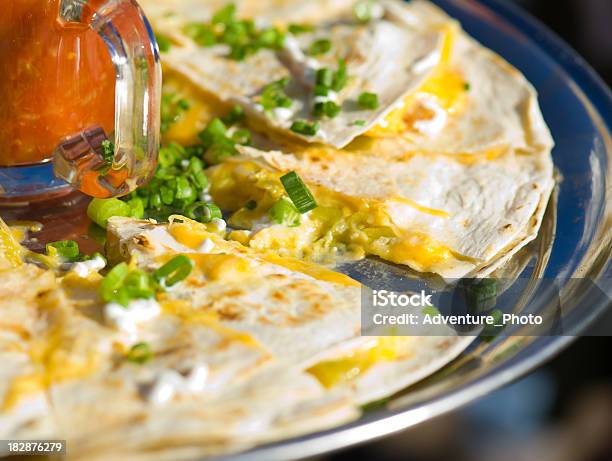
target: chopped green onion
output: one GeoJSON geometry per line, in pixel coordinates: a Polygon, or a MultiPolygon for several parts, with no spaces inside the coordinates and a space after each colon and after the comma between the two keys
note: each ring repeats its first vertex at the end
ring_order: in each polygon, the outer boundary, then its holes
{"type": "Polygon", "coordinates": [[[193,263],[186,255],[180,255],[173,258],[157,270],[153,272],[153,278],[163,287],[171,287],[187,278],[193,269],[193,263]]]}
{"type": "Polygon", "coordinates": [[[144,342],[140,342],[132,346],[126,355],[126,359],[130,362],[138,364],[143,364],[147,362],[152,359],[153,355],[150,347],[148,343],[144,342]]]}
{"type": "Polygon", "coordinates": [[[187,36],[191,38],[199,45],[205,47],[213,46],[217,43],[217,39],[215,33],[209,25],[198,23],[192,23],[185,26],[183,30],[187,36]]]}
{"type": "Polygon", "coordinates": [[[235,20],[236,10],[236,6],[234,3],[230,3],[225,6],[216,12],[214,14],[212,18],[212,24],[223,24],[227,25],[235,20]]]}
{"type": "Polygon", "coordinates": [[[310,32],[314,30],[314,26],[313,26],[309,24],[291,24],[288,26],[288,30],[291,34],[296,35],[298,35],[304,33],[310,32]]]}
{"type": "Polygon", "coordinates": [[[129,269],[127,263],[123,262],[114,267],[105,277],[102,281],[100,287],[100,295],[104,301],[109,302],[115,300],[117,294],[129,272],[129,269]]]}
{"type": "Polygon", "coordinates": [[[290,130],[299,134],[310,136],[315,136],[319,129],[319,125],[316,123],[311,123],[304,120],[297,120],[291,125],[290,130]]]}
{"type": "Polygon", "coordinates": [[[334,118],[341,112],[341,107],[332,101],[327,101],[323,102],[319,102],[314,105],[313,115],[317,117],[321,117],[325,116],[330,118],[334,118]]]}
{"type": "Polygon", "coordinates": [[[324,96],[324,97],[328,96],[330,90],[329,89],[329,88],[323,85],[317,84],[316,86],[315,84],[314,95],[317,96],[324,96]]]}
{"type": "Polygon", "coordinates": [[[358,100],[358,104],[360,108],[373,110],[379,107],[379,103],[377,94],[369,92],[364,92],[359,95],[358,100]]]}
{"type": "Polygon", "coordinates": [[[239,105],[234,105],[228,114],[221,119],[224,124],[228,125],[232,125],[239,122],[243,121],[245,118],[245,113],[243,108],[239,105]]]}
{"type": "Polygon", "coordinates": [[[131,211],[129,216],[138,219],[143,219],[145,212],[144,201],[138,197],[134,197],[126,202],[129,206],[131,211]]]}
{"type": "Polygon", "coordinates": [[[46,244],[46,252],[49,256],[54,253],[65,259],[70,260],[74,260],[78,258],[80,253],[79,246],[77,242],[72,240],[64,240],[46,244]]]}
{"type": "Polygon", "coordinates": [[[277,28],[269,28],[261,31],[259,35],[256,39],[256,44],[258,47],[274,49],[280,49],[284,46],[285,38],[285,34],[277,28]]]}
{"type": "Polygon", "coordinates": [[[358,126],[365,126],[367,121],[360,119],[358,120],[353,121],[351,125],[358,126]]]}
{"type": "Polygon", "coordinates": [[[137,269],[130,272],[123,281],[122,285],[119,289],[119,298],[125,297],[128,303],[130,300],[137,299],[149,299],[155,297],[155,291],[150,276],[145,272],[139,269],[137,269]]]}
{"type": "Polygon", "coordinates": [[[353,11],[354,16],[360,23],[366,23],[372,20],[375,4],[373,0],[362,0],[354,4],[353,11]]]}
{"type": "Polygon", "coordinates": [[[341,59],[338,62],[338,70],[334,73],[333,82],[331,86],[332,89],[337,92],[341,91],[346,85],[348,81],[348,77],[346,64],[345,60],[341,59]]]}
{"type": "Polygon", "coordinates": [[[220,140],[208,148],[205,159],[212,164],[216,164],[220,163],[227,158],[236,155],[238,152],[235,147],[235,143],[230,139],[224,138],[226,139],[220,140]]]}
{"type": "Polygon", "coordinates": [[[286,77],[268,84],[263,89],[260,98],[260,103],[266,111],[281,107],[288,108],[292,106],[293,102],[284,92],[285,88],[289,84],[289,79],[286,77]]]}
{"type": "Polygon", "coordinates": [[[243,145],[247,145],[251,144],[252,140],[252,137],[251,132],[245,129],[239,129],[241,130],[237,130],[232,134],[231,139],[237,144],[243,145]]]}
{"type": "MultiPolygon", "coordinates": [[[[327,68],[319,68],[316,73],[316,84],[327,89],[331,87],[333,83],[334,77],[334,73],[331,69],[327,68]]],[[[327,93],[324,94],[327,95],[327,93]]]]}
{"type": "Polygon", "coordinates": [[[466,286],[465,291],[466,300],[469,311],[473,313],[480,313],[489,310],[496,305],[497,299],[497,292],[498,284],[495,279],[481,279],[473,282],[466,286]]]}
{"type": "Polygon", "coordinates": [[[104,199],[99,199],[95,198],[90,203],[87,209],[87,214],[89,218],[101,227],[106,227],[109,218],[115,216],[129,217],[132,211],[129,205],[125,202],[116,198],[104,199]]]}
{"type": "Polygon", "coordinates": [[[319,55],[324,54],[330,51],[332,46],[332,42],[328,39],[320,39],[315,41],[309,46],[308,50],[308,54],[313,55],[319,55]]]}
{"type": "Polygon", "coordinates": [[[219,207],[212,203],[200,202],[196,202],[189,206],[185,211],[186,216],[192,219],[197,220],[203,223],[211,222],[214,218],[222,219],[222,215],[221,211],[219,207]]]}
{"type": "Polygon", "coordinates": [[[245,205],[244,207],[249,210],[255,210],[257,207],[257,202],[254,200],[249,200],[245,205]]]}
{"type": "Polygon", "coordinates": [[[470,91],[471,87],[470,83],[466,82],[464,85],[464,91],[470,91]]]}
{"type": "Polygon", "coordinates": [[[161,34],[156,34],[157,43],[159,48],[160,52],[164,53],[169,51],[172,45],[172,42],[169,37],[166,36],[161,34]]]}
{"type": "Polygon", "coordinates": [[[218,118],[214,118],[199,135],[200,139],[201,139],[203,144],[206,148],[210,147],[221,139],[225,139],[226,137],[227,129],[224,123],[218,118]]]}
{"type": "Polygon", "coordinates": [[[272,222],[285,225],[291,227],[299,226],[300,222],[300,213],[291,200],[282,196],[271,208],[269,212],[270,218],[272,222]]]}
{"type": "Polygon", "coordinates": [[[312,194],[299,176],[294,170],[281,177],[280,180],[291,200],[299,212],[303,214],[317,207],[317,204],[312,194]]]}

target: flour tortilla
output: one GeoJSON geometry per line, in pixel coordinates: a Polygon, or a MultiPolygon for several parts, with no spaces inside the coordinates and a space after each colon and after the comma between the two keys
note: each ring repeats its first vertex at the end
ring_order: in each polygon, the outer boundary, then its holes
{"type": "Polygon", "coordinates": [[[352,2],[327,4],[316,10],[317,2],[266,2],[253,8],[249,2],[238,3],[238,15],[253,17],[247,13],[255,13],[259,23],[268,24],[281,20],[287,25],[299,10],[306,10],[298,22],[313,24],[319,28],[316,32],[287,36],[285,48],[278,52],[263,50],[241,62],[232,60],[226,57],[228,51],[224,45],[205,47],[199,46],[181,32],[186,24],[202,19],[207,21],[214,10],[205,2],[191,2],[187,11],[175,3],[158,0],[144,3],[143,7],[150,15],[157,31],[172,37],[177,43],[162,55],[164,64],[188,78],[198,87],[224,102],[240,104],[252,118],[268,128],[290,137],[342,147],[377,123],[407,94],[422,84],[439,62],[446,31],[436,28],[412,27],[385,17],[361,25],[355,22],[352,11],[352,2]],[[337,103],[344,108],[336,118],[315,120],[312,115],[316,69],[322,68],[337,69],[339,58],[345,59],[349,78],[345,88],[339,93],[337,103]],[[265,113],[257,99],[264,86],[285,77],[292,77],[286,92],[294,101],[289,117],[265,113]],[[318,122],[320,128],[314,136],[304,136],[290,130],[293,121],[305,119],[318,122]],[[321,56],[308,56],[304,54],[310,43],[322,38],[332,41],[332,51],[321,56]],[[361,110],[357,104],[358,96],[364,92],[376,93],[379,101],[378,107],[372,110],[361,110]],[[286,18],[279,14],[293,10],[286,18]]]}

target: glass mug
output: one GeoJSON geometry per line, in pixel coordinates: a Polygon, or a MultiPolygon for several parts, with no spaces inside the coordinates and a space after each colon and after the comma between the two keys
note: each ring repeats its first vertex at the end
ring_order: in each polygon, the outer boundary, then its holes
{"type": "Polygon", "coordinates": [[[124,195],[148,181],[155,170],[159,144],[161,73],[158,49],[148,21],[134,0],[4,0],[0,14],[0,203],[28,202],[66,193],[76,188],[89,195],[101,198],[124,195]]]}

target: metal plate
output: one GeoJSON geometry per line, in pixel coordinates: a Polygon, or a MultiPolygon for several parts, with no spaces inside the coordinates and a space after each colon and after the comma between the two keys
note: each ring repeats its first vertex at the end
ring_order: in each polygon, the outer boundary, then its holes
{"type": "MultiPolygon", "coordinates": [[[[368,411],[357,421],[334,429],[259,447],[226,459],[235,461],[280,460],[306,457],[373,439],[414,425],[467,403],[525,374],[559,352],[600,315],[608,306],[602,291],[610,297],[612,270],[610,255],[612,244],[612,141],[610,135],[612,120],[612,96],[607,88],[579,56],[544,27],[514,7],[500,0],[433,0],[452,16],[460,20],[465,30],[486,46],[496,51],[521,70],[538,90],[543,111],[557,144],[553,153],[560,180],[548,210],[538,239],[514,257],[504,270],[503,277],[525,281],[513,311],[544,312],[560,304],[563,308],[560,319],[565,327],[565,335],[539,337],[523,336],[520,328],[491,342],[476,341],[462,356],[433,376],[368,411]],[[560,294],[538,289],[538,280],[555,278],[561,290],[560,294]],[[592,283],[575,283],[575,278],[587,279],[592,283]]],[[[44,230],[29,243],[35,249],[42,249],[46,241],[68,238],[77,239],[86,252],[96,251],[100,246],[91,230],[85,211],[88,199],[77,193],[51,203],[38,203],[27,209],[0,210],[5,219],[32,219],[45,223],[44,230]]],[[[383,279],[397,284],[412,283],[436,284],[436,280],[425,279],[404,269],[375,260],[367,260],[343,267],[344,271],[366,283],[376,283],[383,279]]]]}

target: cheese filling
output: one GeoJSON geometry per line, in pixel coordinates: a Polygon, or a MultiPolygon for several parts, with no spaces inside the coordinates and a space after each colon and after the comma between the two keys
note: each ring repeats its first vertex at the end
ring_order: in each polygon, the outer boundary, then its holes
{"type": "Polygon", "coordinates": [[[408,265],[419,271],[428,272],[456,258],[452,250],[420,231],[399,229],[394,225],[388,213],[388,207],[391,203],[400,204],[441,219],[448,217],[446,212],[421,206],[408,199],[394,198],[384,201],[350,197],[318,185],[309,185],[319,206],[301,217],[300,225],[293,228],[276,223],[260,229],[255,225],[268,215],[270,208],[285,193],[279,179],[282,173],[270,171],[255,162],[245,161],[229,161],[210,170],[211,194],[216,202],[223,208],[235,212],[228,221],[232,227],[250,230],[249,234],[232,232],[229,236],[259,251],[268,251],[283,257],[290,257],[319,262],[331,262],[340,257],[359,259],[369,254],[378,256],[390,261],[408,265]],[[253,209],[243,206],[252,200],[258,205],[253,209]]]}

